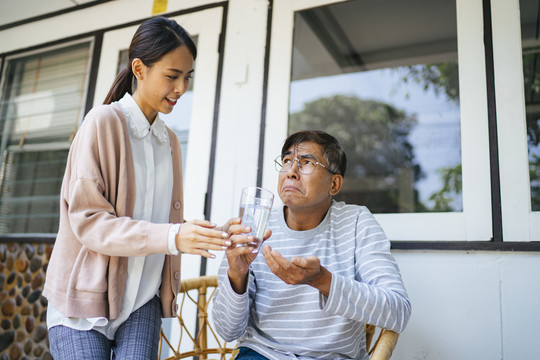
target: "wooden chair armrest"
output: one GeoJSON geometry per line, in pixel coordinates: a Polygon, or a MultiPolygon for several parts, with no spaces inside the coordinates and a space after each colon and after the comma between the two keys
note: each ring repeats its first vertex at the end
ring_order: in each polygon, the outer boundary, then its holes
{"type": "Polygon", "coordinates": [[[373,360],[386,360],[390,359],[392,353],[397,343],[398,338],[399,334],[393,331],[389,330],[384,330],[382,334],[379,337],[376,345],[372,355],[370,359],[373,360]]]}

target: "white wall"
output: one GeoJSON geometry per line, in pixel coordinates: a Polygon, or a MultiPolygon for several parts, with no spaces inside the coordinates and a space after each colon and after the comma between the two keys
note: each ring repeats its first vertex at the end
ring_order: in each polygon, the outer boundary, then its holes
{"type": "Polygon", "coordinates": [[[540,305],[540,282],[537,275],[540,271],[540,256],[534,253],[484,252],[465,252],[393,251],[394,255],[400,267],[404,281],[412,303],[412,316],[408,326],[400,337],[393,358],[397,359],[468,360],[493,360],[497,359],[514,360],[540,359],[540,305]]]}

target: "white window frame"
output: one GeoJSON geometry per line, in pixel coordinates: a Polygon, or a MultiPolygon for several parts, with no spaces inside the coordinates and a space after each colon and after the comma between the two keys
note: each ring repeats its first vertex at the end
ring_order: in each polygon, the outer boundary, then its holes
{"type": "MultiPolygon", "coordinates": [[[[4,87],[4,83],[7,81],[6,74],[9,62],[17,59],[49,52],[58,49],[66,48],[77,44],[88,43],[88,48],[89,60],[87,64],[86,73],[84,82],[81,106],[79,113],[79,119],[75,119],[74,124],[80,124],[84,116],[88,91],[88,86],[92,63],[92,56],[95,42],[93,37],[86,37],[73,41],[65,42],[57,45],[40,48],[35,50],[22,52],[0,59],[0,69],[2,69],[2,75],[0,81],[0,92],[4,87]]],[[[0,174],[3,174],[4,158],[4,153],[15,152],[20,153],[42,151],[55,151],[70,150],[71,142],[67,140],[65,141],[52,141],[47,143],[33,144],[24,144],[22,148],[17,145],[9,145],[4,149],[0,149],[0,174]]],[[[3,180],[0,176],[0,186],[3,180]]],[[[58,190],[58,196],[60,196],[60,187],[58,190]]],[[[29,233],[24,234],[29,236],[29,233]]]]}
{"type": "Polygon", "coordinates": [[[520,13],[519,8],[519,0],[491,0],[492,20],[493,51],[495,86],[500,172],[502,220],[503,237],[504,241],[540,241],[540,212],[532,212],[530,186],[526,120],[524,87],[520,13]]]}
{"type": "MultiPolygon", "coordinates": [[[[456,0],[461,119],[462,167],[463,191],[463,212],[441,213],[374,214],[391,240],[432,241],[489,241],[492,237],[490,166],[485,63],[483,35],[483,15],[482,0],[456,0]]],[[[274,2],[270,52],[268,96],[266,119],[270,119],[266,124],[263,170],[263,186],[270,189],[277,188],[277,176],[271,160],[280,150],[287,133],[288,103],[290,84],[294,16],[294,11],[342,2],[325,0],[293,0],[274,2]]]]}

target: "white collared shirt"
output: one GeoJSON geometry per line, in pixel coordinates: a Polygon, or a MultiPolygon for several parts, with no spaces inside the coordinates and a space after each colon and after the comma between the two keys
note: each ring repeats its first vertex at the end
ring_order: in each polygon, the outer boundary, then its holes
{"type": "MultiPolygon", "coordinates": [[[[130,94],[126,93],[119,103],[126,118],[133,158],[135,174],[135,198],[133,220],[144,220],[156,223],[168,223],[173,184],[172,158],[168,132],[164,122],[157,115],[151,126],[144,114],[130,94]]],[[[159,291],[165,254],[156,254],[147,256],[129,257],[128,262],[126,286],[120,313],[117,319],[110,321],[103,317],[82,319],[66,317],[55,309],[52,304],[48,305],[47,321],[48,329],[58,324],[79,330],[88,330],[93,329],[102,333],[110,339],[114,339],[114,334],[121,324],[126,321],[130,314],[152,299],[159,291]]],[[[180,225],[172,225],[168,236],[170,254],[178,254],[174,240],[180,225]]]]}

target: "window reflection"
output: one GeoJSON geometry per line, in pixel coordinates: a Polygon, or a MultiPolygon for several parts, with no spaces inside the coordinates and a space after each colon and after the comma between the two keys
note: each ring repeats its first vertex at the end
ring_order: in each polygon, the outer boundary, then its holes
{"type": "Polygon", "coordinates": [[[338,200],[365,205],[375,213],[436,212],[462,211],[460,116],[457,54],[455,2],[447,0],[419,0],[403,2],[396,0],[369,2],[359,0],[296,12],[295,21],[289,112],[289,133],[304,129],[322,129],[336,136],[345,147],[349,161],[348,172],[338,200]],[[389,15],[387,8],[394,8],[395,17],[389,15]]]}
{"type": "Polygon", "coordinates": [[[529,162],[530,185],[531,197],[532,211],[540,211],[540,43],[539,39],[540,27],[537,14],[540,12],[540,2],[537,0],[520,0],[521,26],[523,53],[524,92],[525,96],[526,116],[529,162]]]}

